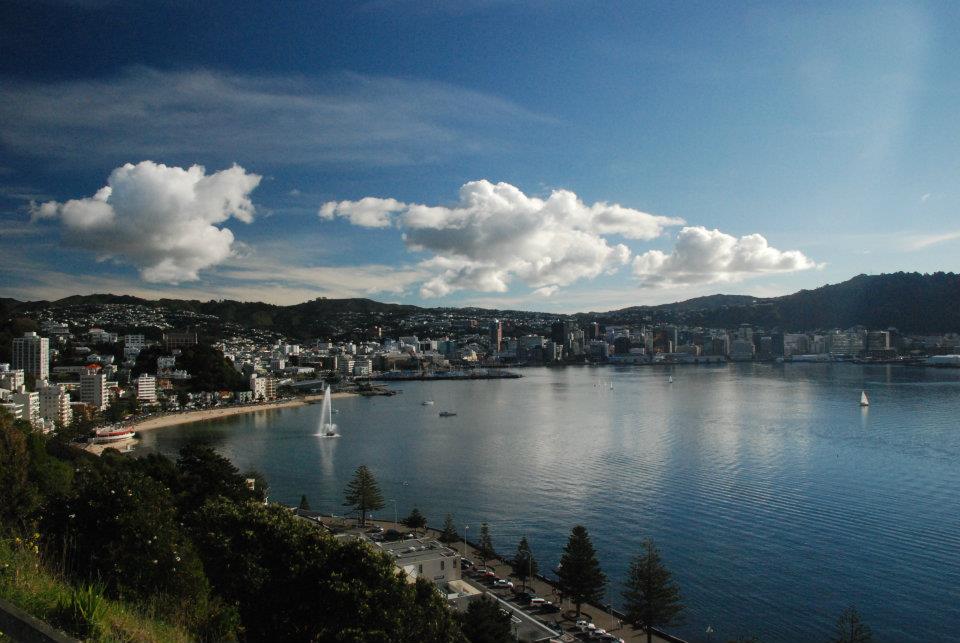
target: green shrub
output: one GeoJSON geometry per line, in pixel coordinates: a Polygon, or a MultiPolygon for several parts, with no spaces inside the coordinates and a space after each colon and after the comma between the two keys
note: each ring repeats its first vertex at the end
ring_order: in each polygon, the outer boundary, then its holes
{"type": "Polygon", "coordinates": [[[97,637],[102,630],[102,621],[106,613],[106,604],[103,596],[104,588],[102,584],[92,584],[88,583],[74,588],[71,592],[61,599],[59,607],[59,616],[57,620],[70,630],[84,637],[97,637]]]}

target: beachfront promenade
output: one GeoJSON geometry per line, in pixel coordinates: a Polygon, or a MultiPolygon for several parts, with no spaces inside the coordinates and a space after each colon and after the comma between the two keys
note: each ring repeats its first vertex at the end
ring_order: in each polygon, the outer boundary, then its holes
{"type": "MultiPolygon", "coordinates": [[[[510,589],[494,589],[477,579],[473,579],[465,575],[463,579],[483,592],[495,595],[516,611],[529,618],[534,617],[562,634],[565,641],[587,640],[574,625],[577,619],[575,605],[567,600],[560,601],[555,585],[542,578],[527,579],[527,590],[560,606],[561,612],[545,614],[523,610],[518,604],[511,601],[512,593],[510,589]]],[[[646,633],[623,622],[615,615],[608,612],[600,606],[589,604],[582,604],[580,618],[593,622],[596,626],[625,641],[638,643],[646,640],[646,633]]],[[[513,576],[511,566],[502,559],[488,560],[486,567],[492,569],[498,577],[513,581],[518,590],[521,586],[520,580],[513,576]]],[[[461,540],[449,546],[478,566],[482,563],[474,546],[461,540]]],[[[331,527],[342,528],[346,525],[355,525],[355,521],[341,517],[324,517],[320,520],[331,527]]],[[[681,639],[667,635],[661,635],[655,632],[652,639],[656,643],[684,643],[681,639]]],[[[368,527],[374,525],[387,529],[395,528],[395,523],[391,521],[367,519],[368,527]]],[[[441,532],[437,530],[427,528],[428,537],[437,538],[441,532]]],[[[405,533],[410,530],[400,524],[396,528],[405,533]]],[[[350,530],[359,533],[363,531],[355,528],[350,530]]]]}

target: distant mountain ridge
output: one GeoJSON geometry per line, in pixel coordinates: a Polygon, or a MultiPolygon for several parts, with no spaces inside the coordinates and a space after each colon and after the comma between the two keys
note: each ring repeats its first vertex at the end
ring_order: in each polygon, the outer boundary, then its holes
{"type": "Polygon", "coordinates": [[[548,313],[470,308],[426,308],[412,305],[385,303],[363,298],[341,299],[320,298],[290,306],[228,300],[205,301],[169,299],[149,300],[127,295],[96,294],[71,296],[55,301],[22,302],[0,297],[0,313],[7,317],[24,310],[85,305],[124,304],[167,308],[217,316],[221,321],[268,329],[301,337],[321,335],[332,319],[336,319],[340,328],[345,319],[355,318],[358,327],[380,320],[391,323],[416,314],[439,314],[452,312],[480,316],[560,317],[614,323],[662,322],[721,328],[734,328],[744,323],[769,329],[776,328],[786,332],[850,327],[860,325],[873,329],[895,327],[904,332],[923,333],[960,332],[960,274],[940,272],[928,274],[899,272],[890,274],[870,275],[862,274],[844,282],[773,298],[718,294],[657,306],[634,306],[612,311],[557,315],[548,313]]]}

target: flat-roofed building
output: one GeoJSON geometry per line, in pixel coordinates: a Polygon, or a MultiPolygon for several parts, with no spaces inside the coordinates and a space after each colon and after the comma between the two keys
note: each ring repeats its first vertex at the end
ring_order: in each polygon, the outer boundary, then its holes
{"type": "Polygon", "coordinates": [[[447,583],[461,579],[461,554],[432,538],[422,538],[380,543],[380,547],[393,559],[394,563],[406,576],[410,583],[422,578],[445,589],[447,583]]]}
{"type": "Polygon", "coordinates": [[[107,378],[105,374],[97,372],[95,373],[81,375],[80,380],[80,401],[98,410],[103,410],[107,408],[109,401],[107,386],[107,378]]]}
{"type": "Polygon", "coordinates": [[[40,414],[41,418],[65,426],[69,425],[72,420],[72,410],[69,397],[64,386],[47,384],[39,390],[40,414]]]}
{"type": "Polygon", "coordinates": [[[33,425],[37,425],[41,422],[40,411],[40,398],[39,393],[26,391],[24,387],[21,386],[19,391],[13,392],[10,397],[12,402],[23,407],[21,419],[29,421],[33,425]]]}
{"type": "Polygon", "coordinates": [[[198,344],[198,334],[194,331],[188,329],[183,331],[171,331],[163,334],[163,340],[167,349],[181,348],[198,344]]]}
{"type": "Polygon", "coordinates": [[[139,401],[147,403],[155,403],[157,400],[157,379],[154,377],[145,373],[139,376],[135,381],[136,387],[136,396],[139,401]]]}
{"type": "Polygon", "coordinates": [[[49,378],[49,364],[50,358],[48,338],[40,337],[34,332],[26,332],[22,337],[13,339],[12,346],[12,361],[13,369],[22,369],[27,375],[31,375],[37,380],[49,378]]]}

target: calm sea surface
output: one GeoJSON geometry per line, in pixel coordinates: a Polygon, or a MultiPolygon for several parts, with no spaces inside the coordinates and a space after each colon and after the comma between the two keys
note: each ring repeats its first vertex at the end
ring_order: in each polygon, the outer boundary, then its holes
{"type": "Polygon", "coordinates": [[[449,511],[474,540],[481,521],[487,521],[499,551],[512,552],[521,535],[527,535],[544,572],[555,566],[572,525],[587,525],[609,579],[607,600],[617,605],[628,560],[646,536],[654,539],[681,586],[687,608],[685,624],[670,630],[693,641],[703,641],[707,625],[714,628],[713,641],[756,634],[765,643],[827,640],[843,607],[854,602],[874,630],[875,641],[960,641],[960,371],[842,364],[739,365],[709,367],[525,369],[519,381],[404,383],[399,396],[336,400],[341,439],[317,439],[318,404],[145,433],[145,444],[172,454],[192,435],[203,434],[241,468],[258,468],[269,478],[271,499],[294,505],[305,492],[313,508],[341,514],[342,490],[358,464],[372,468],[389,502],[378,518],[393,518],[394,500],[401,518],[417,505],[436,526],[449,511]],[[862,388],[873,402],[867,411],[857,406],[862,388]],[[456,410],[457,417],[439,418],[440,410],[456,410]]]}

